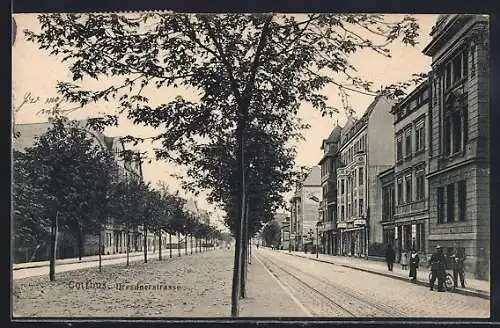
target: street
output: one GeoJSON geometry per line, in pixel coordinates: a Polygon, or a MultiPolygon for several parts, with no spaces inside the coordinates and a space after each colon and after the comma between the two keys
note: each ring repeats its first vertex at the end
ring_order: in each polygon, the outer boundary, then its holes
{"type": "Polygon", "coordinates": [[[464,317],[485,318],[489,317],[489,301],[480,298],[450,293],[431,292],[428,288],[412,284],[408,282],[331,264],[313,261],[264,248],[253,253],[281,283],[284,287],[297,301],[297,306],[307,311],[311,316],[328,317],[438,317],[464,317]]]}
{"type": "MultiPolygon", "coordinates": [[[[230,313],[230,300],[234,250],[223,248],[186,256],[167,258],[159,262],[157,257],[151,257],[146,264],[136,259],[127,268],[124,263],[113,263],[121,259],[110,259],[100,274],[93,262],[61,265],[72,270],[57,270],[56,281],[50,283],[45,268],[24,269],[29,270],[45,270],[43,275],[14,279],[13,284],[13,311],[15,317],[56,317],[60,316],[89,317],[228,317],[230,313]],[[88,267],[75,269],[75,265],[88,267]]],[[[264,248],[252,248],[252,262],[248,267],[248,297],[240,302],[240,317],[326,317],[337,318],[384,317],[395,318],[428,317],[480,318],[489,316],[489,301],[476,297],[450,293],[431,292],[427,288],[399,280],[335,265],[311,260],[264,248]]]]}

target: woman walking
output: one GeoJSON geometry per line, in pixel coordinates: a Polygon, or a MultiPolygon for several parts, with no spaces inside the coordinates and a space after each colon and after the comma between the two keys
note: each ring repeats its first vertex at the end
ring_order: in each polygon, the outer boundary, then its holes
{"type": "Polygon", "coordinates": [[[414,281],[417,279],[417,270],[419,263],[419,258],[418,254],[415,249],[416,248],[412,248],[409,261],[410,268],[409,277],[413,279],[410,279],[414,281]]]}

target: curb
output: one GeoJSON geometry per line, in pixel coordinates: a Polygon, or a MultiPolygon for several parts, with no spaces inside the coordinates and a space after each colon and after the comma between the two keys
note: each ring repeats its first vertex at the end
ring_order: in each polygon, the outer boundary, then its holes
{"type": "MultiPolygon", "coordinates": [[[[81,263],[92,262],[98,262],[99,260],[98,258],[96,259],[83,258],[82,260],[74,259],[61,259],[56,261],[56,265],[61,265],[81,263]]],[[[49,266],[49,263],[39,263],[20,267],[12,267],[13,271],[36,268],[47,267],[49,266]]],[[[120,253],[124,256],[117,256],[102,258],[102,261],[119,259],[126,258],[126,253],[120,253]]],[[[130,258],[139,257],[144,255],[142,252],[141,254],[131,255],[130,253],[130,258]]],[[[148,260],[150,255],[156,255],[159,253],[155,252],[156,253],[150,252],[152,253],[148,253],[148,260]]],[[[23,262],[18,264],[24,264],[23,262]]],[[[104,256],[109,256],[108,254],[104,256]]]]}
{"type": "MultiPolygon", "coordinates": [[[[86,258],[88,259],[77,260],[79,259],[62,259],[58,261],[56,261],[56,265],[74,264],[76,263],[97,262],[100,260],[98,259],[90,259],[86,258]],[[58,262],[62,260],[64,262],[58,262]]],[[[45,267],[49,266],[49,263],[38,263],[36,264],[19,267],[13,267],[12,270],[15,271],[26,269],[45,267]]],[[[102,258],[102,261],[126,258],[126,254],[125,256],[118,256],[102,258]]],[[[139,256],[143,256],[143,254],[138,254],[134,255],[130,255],[130,258],[139,256]]],[[[148,252],[148,257],[150,254],[150,252],[149,254],[148,252]]]]}
{"type": "MultiPolygon", "coordinates": [[[[285,253],[283,254],[304,258],[315,261],[336,265],[365,272],[379,275],[396,279],[407,282],[413,284],[429,287],[430,283],[429,282],[417,280],[418,281],[411,281],[405,277],[390,274],[362,268],[356,266],[345,264],[341,264],[330,261],[324,260],[317,258],[313,258],[291,253],[285,253]]],[[[472,296],[477,297],[484,299],[490,300],[490,295],[483,291],[462,289],[460,288],[455,288],[452,292],[468,296],[472,296]]]]}

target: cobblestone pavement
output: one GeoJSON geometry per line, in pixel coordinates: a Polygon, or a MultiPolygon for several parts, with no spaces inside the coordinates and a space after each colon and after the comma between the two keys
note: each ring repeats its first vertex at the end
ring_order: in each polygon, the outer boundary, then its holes
{"type": "Polygon", "coordinates": [[[484,299],[452,293],[442,293],[435,291],[431,291],[427,288],[391,278],[327,263],[317,262],[304,258],[289,256],[280,252],[261,248],[253,254],[273,271],[287,288],[313,316],[330,317],[395,317],[460,318],[489,318],[489,301],[484,299]]]}
{"type": "Polygon", "coordinates": [[[166,257],[160,262],[156,258],[148,260],[147,264],[138,261],[131,263],[128,268],[123,264],[105,266],[100,274],[95,267],[72,271],[57,273],[55,282],[50,282],[47,276],[32,277],[13,281],[13,317],[56,317],[60,316],[71,317],[151,317],[228,317],[230,309],[230,299],[233,257],[233,250],[218,249],[191,255],[171,258],[166,257]]]}

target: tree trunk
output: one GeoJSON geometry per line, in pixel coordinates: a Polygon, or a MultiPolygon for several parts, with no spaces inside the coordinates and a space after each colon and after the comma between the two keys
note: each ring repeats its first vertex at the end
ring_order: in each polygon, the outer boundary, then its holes
{"type": "Polygon", "coordinates": [[[147,263],[147,250],[148,252],[147,245],[147,225],[144,225],[144,239],[143,243],[144,247],[144,263],[147,263]]]}
{"type": "Polygon", "coordinates": [[[130,233],[128,229],[127,230],[127,238],[126,255],[126,266],[129,266],[129,257],[130,241],[130,233]]]}
{"type": "Polygon", "coordinates": [[[241,270],[240,294],[241,298],[245,298],[247,296],[246,289],[246,285],[248,254],[248,213],[248,201],[245,205],[245,214],[246,219],[244,223],[243,232],[243,236],[242,241],[243,239],[242,250],[241,270]]]}
{"type": "Polygon", "coordinates": [[[170,231],[169,234],[169,257],[172,258],[172,242],[171,238],[172,236],[170,231]]]}
{"type": "Polygon", "coordinates": [[[98,250],[99,268],[99,272],[102,272],[102,257],[101,255],[103,250],[102,241],[102,232],[103,234],[102,228],[99,232],[98,246],[99,250],[98,250]]]}
{"type": "Polygon", "coordinates": [[[252,252],[252,246],[251,239],[250,237],[248,244],[249,242],[248,250],[249,248],[248,264],[249,264],[253,263],[251,262],[252,252]]]}
{"type": "Polygon", "coordinates": [[[177,236],[178,240],[177,245],[178,253],[178,257],[182,256],[181,255],[180,240],[180,232],[177,232],[177,236]]]}
{"type": "Polygon", "coordinates": [[[58,227],[58,223],[59,211],[57,211],[56,214],[55,218],[52,219],[51,234],[51,242],[50,259],[49,276],[49,280],[54,282],[55,278],[55,270],[57,251],[57,247],[58,227]]]}
{"type": "Polygon", "coordinates": [[[192,256],[193,253],[193,237],[191,233],[190,238],[190,252],[192,256]]]}
{"type": "Polygon", "coordinates": [[[159,259],[161,262],[162,258],[162,233],[160,228],[158,235],[159,233],[159,259]]]}
{"type": "Polygon", "coordinates": [[[77,233],[78,237],[77,236],[78,250],[78,258],[80,262],[82,260],[83,252],[83,235],[82,228],[78,223],[78,229],[77,233]]]}
{"type": "Polygon", "coordinates": [[[184,243],[185,245],[185,255],[188,255],[188,246],[187,233],[184,237],[185,239],[184,243]]]}

